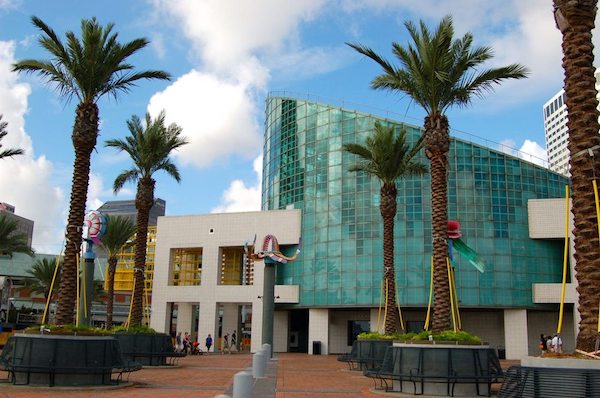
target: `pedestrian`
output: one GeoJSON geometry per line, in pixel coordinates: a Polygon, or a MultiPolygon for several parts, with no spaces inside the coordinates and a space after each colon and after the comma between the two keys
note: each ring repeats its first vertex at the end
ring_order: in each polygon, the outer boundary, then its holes
{"type": "Polygon", "coordinates": [[[213,338],[212,340],[211,334],[207,334],[209,335],[206,338],[205,343],[207,350],[207,352],[209,352],[211,347],[213,343],[213,338]]]}
{"type": "Polygon", "coordinates": [[[230,355],[231,353],[231,352],[229,344],[229,335],[227,332],[223,337],[223,341],[222,354],[226,353],[224,352],[227,351],[230,355]]]}
{"type": "Polygon", "coordinates": [[[191,352],[191,343],[189,334],[186,332],[185,332],[183,340],[183,348],[185,353],[188,354],[191,352]]]}
{"type": "Polygon", "coordinates": [[[176,338],[176,351],[178,352],[182,352],[183,346],[181,332],[178,332],[176,338]]]}
{"type": "Polygon", "coordinates": [[[554,352],[553,346],[552,343],[552,336],[549,334],[547,337],[547,351],[550,352],[554,352]]]}
{"type": "Polygon", "coordinates": [[[547,340],[546,336],[542,333],[540,336],[540,340],[539,347],[543,355],[547,350],[547,340]]]}
{"type": "Polygon", "coordinates": [[[562,353],[562,340],[559,334],[555,334],[552,340],[552,344],[554,352],[558,353],[562,353]]]}
{"type": "Polygon", "coordinates": [[[229,347],[235,351],[239,351],[237,349],[237,342],[236,335],[236,331],[233,331],[231,337],[231,347],[229,347]]]}

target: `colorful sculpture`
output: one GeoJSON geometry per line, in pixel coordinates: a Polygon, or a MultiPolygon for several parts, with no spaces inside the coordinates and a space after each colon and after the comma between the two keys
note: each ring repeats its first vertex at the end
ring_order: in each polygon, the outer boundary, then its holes
{"type": "Polygon", "coordinates": [[[301,242],[299,242],[297,250],[293,256],[287,256],[281,253],[277,239],[274,235],[269,234],[264,237],[262,250],[256,253],[253,251],[256,241],[256,234],[252,245],[248,245],[248,242],[245,243],[244,248],[246,255],[253,260],[258,261],[262,261],[267,258],[275,262],[283,263],[284,264],[295,260],[300,252],[301,242]]]}
{"type": "Polygon", "coordinates": [[[448,220],[448,243],[449,257],[451,262],[454,263],[453,251],[454,249],[469,261],[479,272],[483,273],[485,270],[485,262],[481,259],[477,253],[459,238],[463,235],[460,231],[460,222],[453,220],[448,220]]]}

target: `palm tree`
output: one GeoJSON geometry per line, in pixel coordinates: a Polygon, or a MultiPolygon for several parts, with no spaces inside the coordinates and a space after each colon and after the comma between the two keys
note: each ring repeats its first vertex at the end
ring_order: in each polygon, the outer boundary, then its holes
{"type": "Polygon", "coordinates": [[[108,252],[107,292],[107,299],[106,310],[107,314],[106,325],[106,329],[111,329],[113,322],[114,285],[115,272],[118,260],[118,255],[121,250],[133,244],[132,237],[136,230],[136,226],[130,218],[121,216],[114,216],[106,215],[106,223],[107,227],[102,239],[102,245],[108,252]]]}
{"type": "Polygon", "coordinates": [[[34,253],[28,242],[28,238],[26,234],[18,231],[18,221],[11,219],[6,215],[0,214],[0,254],[11,256],[15,253],[24,253],[32,256],[34,253]]]}
{"type": "Polygon", "coordinates": [[[49,85],[54,86],[61,96],[68,101],[74,97],[78,99],[72,137],[75,153],[70,204],[67,226],[65,254],[63,272],[59,292],[56,322],[60,324],[72,323],[76,295],[77,263],[76,259],[82,242],[81,228],[83,224],[89,179],[91,153],[96,144],[98,134],[99,112],[97,101],[106,94],[115,97],[122,92],[127,92],[141,79],[169,79],[167,72],[151,70],[139,72],[134,72],[134,66],[128,63],[127,59],[149,44],[145,38],[138,38],[124,44],[117,42],[118,34],[112,32],[114,25],[109,23],[103,27],[94,18],[81,20],[81,40],[72,32],[66,32],[66,46],[54,31],[39,18],[32,16],[32,22],[42,33],[39,39],[39,44],[52,55],[50,60],[39,60],[29,59],[20,61],[13,65],[13,71],[37,74],[47,81],[49,85]]]}
{"type": "MultiPolygon", "coordinates": [[[[25,279],[24,284],[19,290],[29,290],[31,293],[42,294],[46,300],[50,296],[56,265],[56,259],[43,258],[36,260],[31,269],[26,272],[31,276],[25,279]]],[[[60,273],[62,265],[62,258],[58,265],[59,269],[56,276],[55,284],[60,281],[60,273]]]]}
{"type": "Polygon", "coordinates": [[[161,169],[180,183],[180,175],[176,166],[169,157],[172,151],[188,143],[186,139],[180,135],[182,130],[178,125],[174,124],[165,127],[165,114],[163,110],[154,120],[147,112],[144,127],[139,117],[134,116],[126,123],[131,134],[123,140],[119,139],[107,140],[105,145],[128,153],[133,162],[133,166],[116,177],[112,188],[116,194],[127,182],[137,182],[137,190],[135,203],[137,212],[137,226],[135,242],[134,271],[134,290],[130,326],[140,326],[142,321],[142,302],[144,287],[144,279],[149,212],[154,202],[154,195],[155,181],[152,175],[161,169]]]}
{"type": "Polygon", "coordinates": [[[574,247],[575,267],[579,297],[578,310],[581,317],[576,345],[578,349],[588,352],[594,351],[597,332],[600,289],[600,251],[594,193],[591,182],[600,175],[600,163],[596,160],[600,155],[599,115],[594,73],[592,32],[597,11],[597,0],[554,0],[554,13],[556,24],[562,35],[563,65],[565,75],[564,84],[568,117],[567,125],[569,130],[568,148],[570,155],[570,167],[572,190],[572,209],[574,220],[574,247]]]}
{"type": "Polygon", "coordinates": [[[343,145],[345,150],[360,157],[361,161],[348,170],[352,172],[363,172],[376,177],[383,183],[380,192],[380,211],[383,221],[384,287],[386,294],[385,319],[385,334],[392,334],[398,330],[398,313],[396,309],[396,291],[394,261],[394,220],[397,210],[397,192],[396,181],[407,175],[423,174],[427,171],[426,166],[414,159],[423,146],[423,136],[419,139],[415,145],[411,147],[406,143],[406,130],[401,130],[397,135],[392,126],[385,126],[376,122],[373,134],[366,138],[365,145],[352,143],[343,145]]]}
{"type": "Polygon", "coordinates": [[[480,69],[481,64],[493,57],[492,49],[488,47],[480,47],[472,48],[473,36],[469,32],[459,39],[454,39],[454,29],[451,15],[442,19],[435,32],[431,33],[423,21],[417,26],[408,20],[405,24],[413,43],[405,47],[396,42],[392,42],[392,52],[398,59],[400,66],[395,66],[369,48],[359,44],[346,43],[352,48],[375,61],[383,68],[383,74],[376,76],[371,83],[371,88],[398,91],[407,95],[427,112],[424,123],[425,151],[430,163],[432,202],[432,232],[434,267],[434,294],[435,300],[432,327],[435,332],[449,328],[450,302],[446,258],[448,254],[447,235],[447,188],[448,154],[450,145],[449,124],[445,111],[454,106],[468,106],[473,99],[493,90],[493,86],[507,79],[519,79],[527,76],[528,70],[523,66],[516,64],[498,68],[480,69]]]}
{"type": "MultiPolygon", "coordinates": [[[[7,157],[10,157],[23,154],[25,152],[21,149],[9,149],[1,150],[2,146],[1,142],[0,145],[0,159],[7,157]]],[[[7,124],[8,126],[7,122],[2,121],[3,114],[2,116],[0,113],[0,142],[4,136],[5,137],[8,133],[6,130],[7,124]]]]}

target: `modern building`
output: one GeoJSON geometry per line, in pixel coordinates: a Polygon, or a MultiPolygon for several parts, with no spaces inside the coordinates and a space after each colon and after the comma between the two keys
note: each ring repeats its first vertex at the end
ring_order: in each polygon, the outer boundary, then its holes
{"type": "MultiPolygon", "coordinates": [[[[184,303],[177,315],[177,331],[187,331],[197,322],[200,337],[210,332],[214,336],[239,324],[239,310],[226,308],[230,305],[250,304],[252,309],[252,348],[260,344],[259,321],[261,314],[255,295],[262,290],[262,265],[254,266],[254,291],[246,286],[221,286],[219,274],[222,258],[233,246],[241,257],[241,248],[250,235],[272,233],[287,245],[295,245],[302,237],[302,250],[295,263],[278,265],[276,283],[280,299],[276,300],[274,350],[313,352],[313,342],[319,342],[322,354],[347,352],[358,330],[378,330],[378,311],[382,298],[381,284],[383,271],[382,222],[379,207],[380,182],[375,177],[347,171],[358,159],[343,150],[343,144],[363,142],[372,131],[376,121],[407,131],[410,142],[414,143],[422,133],[420,128],[365,113],[301,99],[271,96],[267,99],[263,165],[262,212],[214,215],[158,218],[152,326],[160,330],[169,330],[169,309],[184,303]],[[202,278],[189,287],[175,284],[180,249],[202,252],[202,278]],[[289,219],[288,212],[297,212],[299,220],[289,219]],[[223,323],[218,327],[215,318],[220,312],[223,323]]],[[[539,334],[555,332],[558,314],[554,288],[562,279],[563,245],[560,236],[535,234],[546,222],[557,223],[556,213],[549,221],[529,216],[529,201],[564,197],[565,176],[496,150],[453,138],[449,154],[448,203],[449,218],[460,221],[463,240],[485,260],[486,268],[483,274],[457,255],[456,278],[463,328],[482,337],[494,347],[505,347],[508,358],[520,358],[537,352],[539,334]]],[[[395,221],[395,262],[399,301],[407,331],[422,331],[428,302],[432,245],[430,176],[410,176],[398,182],[398,212],[395,221]]],[[[572,296],[566,308],[563,338],[565,349],[574,348],[574,317],[572,296]]],[[[424,154],[420,154],[420,161],[427,163],[424,154]]]]}
{"type": "Polygon", "coordinates": [[[17,231],[26,235],[27,237],[27,242],[30,248],[32,244],[32,240],[34,225],[34,221],[15,214],[15,207],[7,203],[0,202],[0,215],[4,215],[9,219],[17,221],[17,231]]]}
{"type": "MultiPolygon", "coordinates": [[[[97,210],[106,215],[116,215],[129,217],[134,223],[136,222],[137,212],[135,205],[135,200],[118,200],[114,201],[108,201],[98,208],[97,210]]],[[[165,215],[166,203],[163,199],[156,198],[149,214],[148,225],[153,226],[157,225],[157,217],[165,215]]]]}
{"type": "MultiPolygon", "coordinates": [[[[567,125],[568,117],[566,103],[565,90],[562,89],[543,105],[544,127],[549,169],[570,177],[569,167],[569,152],[567,147],[568,141],[568,129],[567,125]]],[[[600,70],[595,72],[596,84],[596,91],[600,93],[600,70]]]]}

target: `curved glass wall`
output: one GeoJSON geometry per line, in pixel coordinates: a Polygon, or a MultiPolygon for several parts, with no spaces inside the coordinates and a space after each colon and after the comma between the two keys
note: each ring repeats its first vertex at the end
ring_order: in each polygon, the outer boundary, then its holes
{"type": "MultiPolygon", "coordinates": [[[[363,142],[373,129],[375,121],[407,129],[412,144],[422,132],[416,127],[358,112],[292,98],[272,97],[267,99],[262,196],[262,210],[293,208],[302,209],[302,252],[296,262],[278,266],[277,284],[300,284],[300,306],[375,306],[379,304],[383,265],[381,216],[379,212],[379,180],[365,174],[348,172],[349,167],[358,159],[343,150],[344,143],[363,142]]],[[[562,242],[528,239],[527,199],[562,197],[567,179],[548,170],[497,151],[453,138],[449,154],[448,199],[449,218],[459,220],[464,241],[486,261],[487,269],[482,275],[465,260],[455,254],[457,288],[462,307],[532,307],[532,283],[561,282],[562,242]]],[[[395,263],[400,303],[404,306],[426,306],[429,290],[431,243],[430,179],[428,175],[398,181],[398,210],[395,226],[395,263]]],[[[422,152],[420,161],[429,164],[422,152]]]]}

